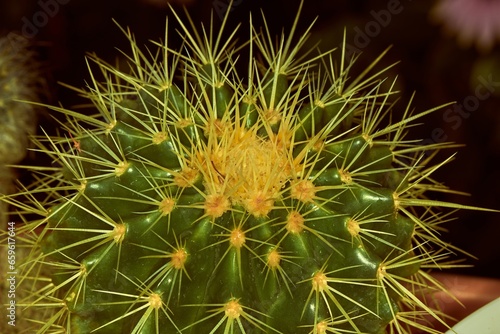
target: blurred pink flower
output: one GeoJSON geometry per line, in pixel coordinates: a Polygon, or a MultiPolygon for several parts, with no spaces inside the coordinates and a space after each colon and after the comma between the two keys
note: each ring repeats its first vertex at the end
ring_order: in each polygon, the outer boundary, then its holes
{"type": "Polygon", "coordinates": [[[457,34],[458,40],[461,45],[468,46],[472,43],[481,51],[488,52],[493,46],[497,40],[500,40],[500,0],[439,0],[432,10],[432,16],[436,21],[441,22],[445,25],[445,29],[450,33],[457,34]]]}

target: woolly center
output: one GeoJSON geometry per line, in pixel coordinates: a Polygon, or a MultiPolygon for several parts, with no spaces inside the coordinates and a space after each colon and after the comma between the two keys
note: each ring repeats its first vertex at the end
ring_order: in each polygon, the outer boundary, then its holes
{"type": "Polygon", "coordinates": [[[257,217],[267,215],[272,209],[275,201],[287,181],[291,179],[294,168],[294,163],[289,157],[289,152],[287,148],[276,140],[262,138],[252,130],[234,129],[218,124],[218,132],[214,131],[208,144],[201,153],[200,158],[205,181],[205,186],[211,193],[224,194],[232,203],[244,206],[248,212],[257,217]]]}
{"type": "Polygon", "coordinates": [[[236,300],[232,300],[230,301],[224,305],[224,309],[226,317],[232,320],[239,318],[239,317],[243,312],[243,310],[240,304],[236,300]]]}

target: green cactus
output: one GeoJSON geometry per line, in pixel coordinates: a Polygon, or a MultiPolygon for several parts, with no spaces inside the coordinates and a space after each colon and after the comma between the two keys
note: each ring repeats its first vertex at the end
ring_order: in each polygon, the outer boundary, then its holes
{"type": "Polygon", "coordinates": [[[440,224],[449,217],[436,208],[471,208],[430,199],[432,192],[451,192],[431,177],[434,171],[452,159],[433,164],[437,150],[452,146],[445,143],[425,146],[403,137],[416,120],[438,108],[412,115],[409,107],[400,112],[391,101],[396,92],[382,89],[384,70],[371,74],[380,57],[358,77],[350,78],[352,64],[341,49],[338,62],[330,51],[308,58],[303,49],[309,29],[297,39],[294,27],[276,43],[265,25],[259,32],[254,26],[244,49],[233,41],[236,32],[223,40],[223,29],[199,32],[173,12],[180,25],[185,47],[177,51],[160,42],[157,53],[142,52],[130,31],[123,30],[131,43],[130,70],[123,71],[91,55],[91,82],[86,89],[77,90],[91,101],[97,112],[88,115],[60,107],[51,107],[67,117],[59,137],[36,138],[36,146],[55,161],[50,167],[29,167],[37,181],[4,200],[17,208],[18,215],[28,221],[16,230],[32,248],[31,254],[20,266],[19,284],[29,287],[45,283],[18,306],[38,309],[46,318],[32,323],[38,333],[361,333],[408,333],[413,326],[435,334],[425,321],[429,314],[444,323],[445,316],[430,308],[419,295],[425,290],[436,291],[445,289],[427,273],[429,269],[451,267],[456,249],[439,238],[440,224]],[[236,58],[241,55],[250,56],[242,71],[236,58]],[[48,277],[39,275],[42,270],[52,273],[48,277]]]}

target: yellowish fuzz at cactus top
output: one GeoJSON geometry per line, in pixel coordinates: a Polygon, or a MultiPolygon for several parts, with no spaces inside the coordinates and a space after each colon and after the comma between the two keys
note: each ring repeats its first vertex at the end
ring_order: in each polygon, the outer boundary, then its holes
{"type": "Polygon", "coordinates": [[[80,186],[76,189],[81,193],[83,193],[85,190],[87,186],[87,180],[83,179],[85,180],[81,180],[80,186]]]}
{"type": "Polygon", "coordinates": [[[174,183],[180,187],[190,187],[195,183],[199,176],[199,174],[197,170],[190,167],[185,167],[181,172],[174,177],[174,183]]]}
{"type": "Polygon", "coordinates": [[[168,135],[166,132],[162,131],[163,132],[158,132],[155,134],[154,135],[152,139],[153,144],[157,144],[156,145],[160,144],[166,140],[168,139],[168,135]]]}
{"type": "Polygon", "coordinates": [[[129,166],[128,162],[126,161],[121,161],[123,162],[119,162],[115,169],[115,174],[116,176],[120,176],[124,174],[127,170],[129,166]]]}
{"type": "Polygon", "coordinates": [[[341,180],[344,184],[352,184],[353,182],[352,178],[349,172],[345,169],[339,169],[339,172],[341,180]]]}
{"type": "Polygon", "coordinates": [[[267,259],[267,265],[271,268],[275,269],[279,267],[280,265],[281,260],[281,256],[277,250],[275,249],[274,249],[270,252],[269,253],[267,259]]]}
{"type": "Polygon", "coordinates": [[[171,213],[174,208],[175,204],[175,200],[171,198],[167,197],[166,196],[159,204],[159,210],[162,214],[162,216],[165,216],[171,213]]]}
{"type": "Polygon", "coordinates": [[[321,292],[328,289],[328,280],[326,275],[321,271],[319,271],[313,276],[312,281],[312,286],[314,291],[321,292]]]}
{"type": "Polygon", "coordinates": [[[356,237],[358,236],[361,230],[359,223],[355,220],[353,219],[349,219],[349,220],[347,223],[347,229],[351,236],[356,237]]]}
{"type": "Polygon", "coordinates": [[[231,230],[230,241],[231,245],[236,248],[241,248],[244,244],[246,240],[244,232],[239,228],[237,228],[232,231],[231,230]]]}
{"type": "Polygon", "coordinates": [[[123,240],[125,236],[127,229],[126,225],[124,224],[116,224],[115,227],[111,233],[116,244],[117,243],[121,243],[123,240]]]}
{"type": "Polygon", "coordinates": [[[381,278],[382,280],[387,273],[387,269],[385,265],[381,264],[380,265],[377,270],[377,279],[381,280],[381,278]]]}
{"type": "MultiPolygon", "coordinates": [[[[228,198],[232,205],[241,205],[251,214],[257,217],[266,216],[274,208],[274,200],[278,198],[287,181],[293,178],[300,166],[289,157],[289,147],[276,137],[272,138],[261,138],[257,133],[257,127],[246,130],[240,127],[226,124],[222,122],[212,122],[209,140],[207,145],[199,148],[196,164],[204,176],[205,186],[209,193],[223,195],[228,198]]],[[[214,199],[209,196],[206,201],[214,199]]]]}
{"type": "Polygon", "coordinates": [[[206,214],[214,218],[217,218],[223,215],[230,208],[230,204],[229,199],[225,195],[215,194],[211,194],[206,197],[204,206],[206,214]]]}
{"type": "Polygon", "coordinates": [[[316,329],[315,333],[320,334],[326,334],[328,329],[329,329],[328,325],[326,321],[321,321],[316,325],[316,329]]]}
{"type": "Polygon", "coordinates": [[[232,300],[230,301],[224,305],[225,316],[230,319],[236,319],[240,317],[240,316],[243,312],[243,310],[241,306],[237,300],[232,300]]]}
{"type": "Polygon", "coordinates": [[[184,268],[184,265],[186,261],[188,256],[187,252],[183,249],[178,249],[172,254],[171,259],[171,263],[174,268],[179,270],[184,268]]]}
{"type": "Polygon", "coordinates": [[[289,232],[293,234],[297,234],[301,232],[304,228],[304,217],[297,211],[293,211],[287,216],[286,228],[289,232]]]}
{"type": "Polygon", "coordinates": [[[299,200],[303,202],[312,202],[315,196],[316,190],[316,188],[312,181],[308,180],[297,180],[291,184],[291,192],[290,190],[291,197],[299,200]]]}
{"type": "Polygon", "coordinates": [[[149,306],[154,309],[158,309],[161,308],[162,304],[163,303],[160,295],[156,293],[152,293],[149,297],[148,299],[149,303],[149,306]]]}

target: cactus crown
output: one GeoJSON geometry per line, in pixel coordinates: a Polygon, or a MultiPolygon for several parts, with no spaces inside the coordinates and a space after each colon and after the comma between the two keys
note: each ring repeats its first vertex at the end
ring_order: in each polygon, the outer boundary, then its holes
{"type": "Polygon", "coordinates": [[[105,79],[101,82],[93,70],[89,86],[77,91],[90,100],[99,113],[90,115],[55,106],[51,108],[68,117],[60,136],[35,138],[37,147],[55,160],[51,167],[31,167],[37,182],[4,200],[16,207],[21,217],[39,215],[22,227],[33,250],[22,266],[22,282],[34,289],[23,305],[39,309],[44,318],[33,322],[40,332],[109,333],[381,333],[385,331],[407,333],[412,326],[433,333],[424,321],[427,313],[443,322],[440,312],[416,297],[422,289],[443,290],[426,270],[454,265],[449,256],[457,250],[439,238],[440,224],[448,217],[436,207],[467,208],[457,204],[434,201],[427,196],[432,191],[451,191],[431,178],[434,171],[453,158],[433,165],[436,152],[450,144],[425,145],[403,138],[415,121],[438,108],[414,114],[409,107],[399,113],[391,102],[394,90],[383,91],[383,70],[370,74],[380,57],[356,78],[350,78],[351,62],[341,48],[338,62],[331,51],[312,56],[302,50],[310,30],[296,38],[296,20],[288,36],[283,35],[275,42],[266,26],[261,32],[251,25],[249,40],[240,47],[234,40],[236,31],[223,40],[223,30],[196,30],[192,22],[188,27],[175,11],[184,45],[179,51],[168,47],[168,34],[156,53],[141,51],[130,31],[123,29],[132,46],[127,70],[119,69],[92,55],[88,57],[105,79]],[[245,49],[250,57],[243,77],[238,71],[238,56],[245,49]],[[393,121],[384,126],[386,117],[393,121]]]}

